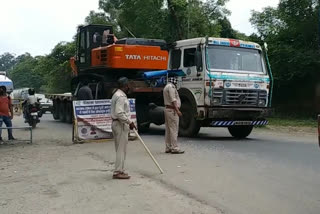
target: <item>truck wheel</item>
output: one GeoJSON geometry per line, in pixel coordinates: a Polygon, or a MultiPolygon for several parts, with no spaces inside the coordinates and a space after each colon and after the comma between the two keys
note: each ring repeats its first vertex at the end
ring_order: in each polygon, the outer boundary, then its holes
{"type": "Polygon", "coordinates": [[[229,128],[228,126],[229,133],[234,137],[238,139],[243,139],[250,135],[251,131],[252,133],[253,127],[254,126],[230,126],[229,128]]]}
{"type": "Polygon", "coordinates": [[[57,120],[59,120],[59,110],[60,106],[59,108],[60,102],[56,101],[54,101],[53,106],[52,114],[54,119],[57,120]]]}
{"type": "Polygon", "coordinates": [[[147,133],[149,131],[150,127],[150,123],[144,124],[143,125],[138,123],[138,132],[141,133],[147,133]]]}
{"type": "Polygon", "coordinates": [[[59,106],[59,112],[60,120],[61,122],[65,122],[66,120],[66,104],[65,102],[61,102],[59,106]]]}
{"type": "Polygon", "coordinates": [[[179,121],[179,136],[186,137],[193,137],[197,135],[199,133],[200,129],[200,125],[199,121],[196,120],[195,116],[195,112],[192,105],[191,104],[188,100],[183,100],[183,97],[182,99],[182,103],[180,111],[183,114],[179,121]]]}
{"type": "Polygon", "coordinates": [[[138,129],[139,133],[145,133],[149,131],[150,124],[148,118],[148,113],[149,109],[148,108],[148,103],[142,98],[144,97],[138,96],[136,99],[136,104],[135,102],[136,108],[136,114],[138,129]]]}
{"type": "Polygon", "coordinates": [[[66,115],[66,122],[71,124],[72,122],[72,103],[70,102],[66,102],[66,113],[65,111],[66,115]]]}

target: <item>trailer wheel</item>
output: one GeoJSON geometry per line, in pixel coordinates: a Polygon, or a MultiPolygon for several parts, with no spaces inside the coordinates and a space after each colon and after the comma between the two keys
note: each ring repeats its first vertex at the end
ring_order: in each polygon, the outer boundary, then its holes
{"type": "Polygon", "coordinates": [[[182,104],[180,110],[182,114],[182,117],[180,117],[179,124],[179,136],[186,137],[193,137],[197,135],[199,133],[200,129],[200,125],[199,121],[196,120],[195,115],[195,111],[189,100],[182,97],[181,96],[182,104]]]}
{"type": "Polygon", "coordinates": [[[251,131],[252,133],[253,127],[254,126],[230,126],[229,128],[228,126],[229,133],[234,137],[238,139],[243,139],[250,135],[251,131]]]}
{"type": "Polygon", "coordinates": [[[66,113],[65,111],[66,115],[66,122],[68,123],[72,123],[72,103],[69,101],[67,101],[65,105],[66,105],[66,113]]]}
{"type": "Polygon", "coordinates": [[[60,121],[62,122],[66,122],[66,102],[61,102],[59,106],[59,111],[60,121]]]}
{"type": "Polygon", "coordinates": [[[59,105],[60,107],[60,102],[56,100],[53,101],[53,106],[52,113],[54,120],[59,120],[59,113],[60,109],[59,105]]]}
{"type": "Polygon", "coordinates": [[[141,125],[143,124],[138,124],[138,132],[141,133],[147,133],[149,131],[150,127],[150,123],[146,123],[148,124],[145,124],[141,125]]]}
{"type": "Polygon", "coordinates": [[[148,117],[148,113],[149,109],[148,108],[148,104],[141,95],[136,98],[135,108],[136,106],[136,115],[138,128],[138,132],[140,133],[144,133],[148,132],[150,127],[150,123],[148,117]]]}

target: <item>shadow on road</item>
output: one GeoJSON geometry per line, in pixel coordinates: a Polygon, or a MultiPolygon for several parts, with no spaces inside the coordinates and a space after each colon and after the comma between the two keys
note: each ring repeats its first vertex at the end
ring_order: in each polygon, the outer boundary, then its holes
{"type": "MultiPolygon", "coordinates": [[[[179,139],[184,140],[189,140],[196,139],[200,141],[239,141],[243,142],[250,141],[257,141],[257,139],[248,138],[244,139],[236,139],[231,136],[222,136],[219,134],[220,136],[214,135],[218,133],[217,131],[213,133],[205,133],[200,131],[200,132],[197,136],[191,137],[179,137],[179,139]]],[[[164,127],[151,127],[147,133],[142,133],[141,136],[163,136],[165,135],[165,131],[164,127]]]]}

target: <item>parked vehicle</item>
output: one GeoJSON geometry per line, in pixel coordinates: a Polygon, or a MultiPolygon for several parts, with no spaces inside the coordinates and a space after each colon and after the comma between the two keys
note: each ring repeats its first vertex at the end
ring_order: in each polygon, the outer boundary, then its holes
{"type": "Polygon", "coordinates": [[[12,99],[23,101],[27,99],[28,97],[28,90],[31,88],[24,87],[26,88],[22,88],[14,89],[10,95],[12,99]]]}
{"type": "Polygon", "coordinates": [[[117,78],[124,76],[129,77],[132,90],[131,97],[136,98],[136,108],[138,127],[140,131],[147,131],[151,123],[158,125],[164,124],[164,108],[162,91],[167,77],[171,75],[178,76],[179,80],[178,90],[182,102],[181,111],[183,115],[180,119],[179,136],[193,136],[197,135],[201,127],[226,127],[234,138],[245,138],[250,134],[254,126],[263,126],[269,122],[265,119],[270,113],[273,83],[272,75],[266,53],[259,44],[239,40],[209,37],[205,38],[197,38],[178,41],[169,46],[162,40],[134,38],[121,39],[115,42],[112,34],[110,34],[106,44],[94,44],[92,38],[96,31],[101,35],[107,30],[112,33],[112,26],[95,25],[79,26],[77,37],[77,55],[70,60],[75,78],[71,81],[72,91],[68,94],[53,94],[48,96],[53,100],[53,117],[62,121],[72,122],[72,101],[77,99],[77,92],[81,86],[83,81],[90,81],[89,85],[95,99],[110,99],[115,88],[117,78]]]}
{"type": "Polygon", "coordinates": [[[44,94],[35,94],[35,95],[37,98],[39,102],[42,114],[44,114],[48,112],[52,113],[53,107],[53,103],[51,99],[46,98],[44,94]]]}
{"type": "Polygon", "coordinates": [[[5,86],[7,90],[7,94],[8,93],[10,94],[13,90],[13,84],[12,80],[8,78],[5,71],[0,71],[0,84],[1,86],[5,86]]]}

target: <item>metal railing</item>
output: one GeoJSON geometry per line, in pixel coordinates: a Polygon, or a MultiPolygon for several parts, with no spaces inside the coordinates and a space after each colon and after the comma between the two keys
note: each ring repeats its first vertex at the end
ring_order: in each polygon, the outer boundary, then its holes
{"type": "Polygon", "coordinates": [[[32,127],[30,126],[26,126],[24,127],[0,127],[0,130],[7,129],[7,130],[10,129],[26,129],[30,131],[30,139],[28,140],[18,140],[21,141],[25,141],[30,142],[31,145],[33,141],[32,127]]]}

